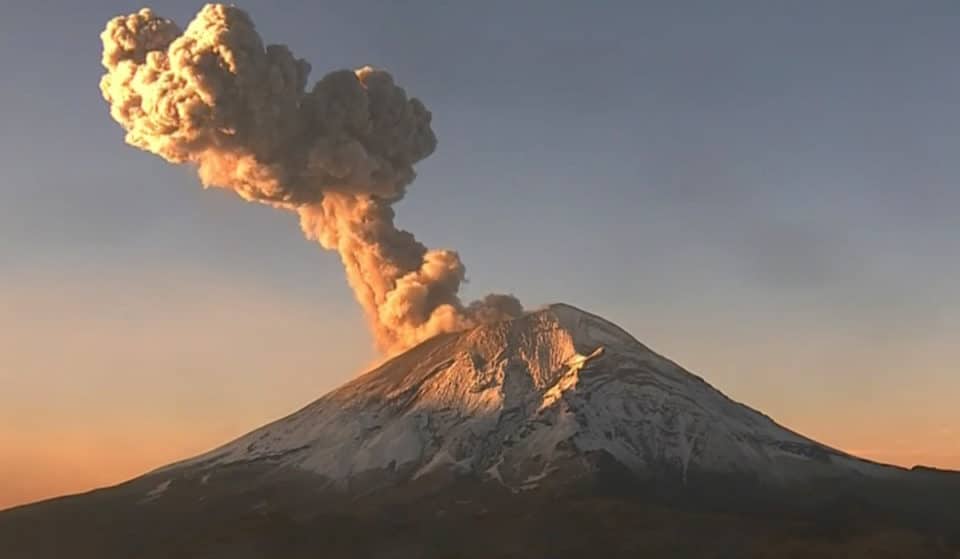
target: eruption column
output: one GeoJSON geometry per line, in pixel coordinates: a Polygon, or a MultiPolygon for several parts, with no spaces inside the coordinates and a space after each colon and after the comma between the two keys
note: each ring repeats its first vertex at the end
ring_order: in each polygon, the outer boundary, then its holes
{"type": "Polygon", "coordinates": [[[175,163],[194,164],[204,186],[229,188],[245,199],[298,213],[305,236],[340,254],[350,285],[365,312],[380,350],[395,353],[434,335],[521,314],[523,306],[510,295],[490,295],[466,306],[457,296],[466,270],[456,251],[428,249],[410,233],[395,227],[392,205],[403,197],[415,176],[413,165],[433,152],[437,141],[430,125],[432,115],[418,99],[408,97],[387,72],[369,67],[330,72],[307,90],[308,62],[295,58],[285,45],[264,45],[249,16],[236,7],[208,3],[182,32],[174,22],[158,17],[149,9],[111,19],[101,36],[103,45],[101,90],[114,119],[126,129],[126,142],[175,163]]]}

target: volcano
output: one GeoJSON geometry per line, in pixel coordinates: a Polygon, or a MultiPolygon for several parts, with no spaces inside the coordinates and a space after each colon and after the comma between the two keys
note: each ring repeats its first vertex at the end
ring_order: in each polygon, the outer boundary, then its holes
{"type": "MultiPolygon", "coordinates": [[[[694,374],[648,348],[618,326],[569,305],[555,304],[517,318],[434,337],[325,395],[300,410],[200,456],[172,464],[115,487],[0,512],[0,557],[79,557],[305,557],[324,552],[346,556],[509,556],[509,549],[550,553],[644,551],[657,537],[635,539],[636,520],[685,550],[687,528],[705,542],[721,540],[748,557],[786,525],[839,529],[837,553],[853,553],[846,543],[876,533],[893,534],[909,553],[951,553],[960,483],[955,473],[880,465],[816,442],[731,399],[694,374]],[[475,526],[486,526],[502,539],[486,542],[475,526]]],[[[812,527],[811,543],[824,538],[812,527]]]]}
{"type": "Polygon", "coordinates": [[[568,305],[556,304],[517,319],[433,338],[323,397],[299,411],[209,453],[162,470],[174,480],[179,475],[205,475],[238,464],[260,464],[312,473],[332,488],[355,488],[371,483],[398,484],[439,473],[467,474],[514,489],[529,489],[557,475],[567,478],[591,474],[597,463],[612,464],[643,479],[658,477],[687,483],[701,474],[727,474],[777,484],[820,478],[855,476],[887,477],[901,475],[903,470],[861,460],[792,432],[762,414],[732,400],[695,375],[647,348],[618,326],[568,305]]]}

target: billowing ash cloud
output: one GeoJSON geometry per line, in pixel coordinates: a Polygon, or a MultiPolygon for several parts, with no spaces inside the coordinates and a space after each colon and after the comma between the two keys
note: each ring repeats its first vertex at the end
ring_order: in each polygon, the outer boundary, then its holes
{"type": "Polygon", "coordinates": [[[310,65],[281,44],[264,46],[249,16],[239,8],[209,3],[184,30],[148,9],[111,20],[102,34],[104,74],[100,86],[114,119],[126,129],[126,142],[172,162],[194,164],[204,185],[231,189],[245,199],[297,212],[305,235],[341,255],[350,284],[367,315],[380,349],[392,354],[433,335],[522,313],[521,304],[510,295],[493,295],[465,306],[457,296],[466,271],[456,251],[428,249],[410,233],[395,227],[392,204],[401,199],[415,176],[413,165],[433,152],[437,144],[427,108],[396,85],[389,73],[369,67],[331,72],[306,90],[310,65]]]}

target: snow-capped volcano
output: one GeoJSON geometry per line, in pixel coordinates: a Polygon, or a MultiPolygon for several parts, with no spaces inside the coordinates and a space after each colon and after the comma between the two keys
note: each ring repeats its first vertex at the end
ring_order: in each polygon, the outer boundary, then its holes
{"type": "Polygon", "coordinates": [[[897,476],[903,470],[860,460],[794,433],[764,415],[730,399],[698,377],[650,350],[616,325],[568,305],[557,304],[515,319],[431,339],[326,395],[301,410],[201,456],[166,468],[213,471],[228,465],[251,464],[315,473],[335,487],[352,487],[357,480],[406,481],[443,472],[469,474],[516,489],[531,488],[554,477],[577,475],[592,469],[598,456],[642,477],[669,477],[683,483],[702,475],[731,474],[771,483],[852,475],[876,477],[897,476]]]}
{"type": "Polygon", "coordinates": [[[898,557],[954,557],[949,550],[960,549],[960,478],[954,473],[917,469],[910,471],[860,460],[789,431],[758,412],[731,400],[699,378],[650,350],[614,324],[569,306],[557,304],[522,317],[428,340],[290,415],[212,451],[109,488],[0,512],[0,557],[6,559],[224,557],[236,559],[331,557],[634,557],[638,556],[741,557],[802,556],[844,557],[875,556],[878,548],[898,557]]]}

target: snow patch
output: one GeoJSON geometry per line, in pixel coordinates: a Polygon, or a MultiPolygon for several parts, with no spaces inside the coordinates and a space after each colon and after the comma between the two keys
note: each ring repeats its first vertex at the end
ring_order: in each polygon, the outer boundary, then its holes
{"type": "Polygon", "coordinates": [[[429,462],[417,470],[413,475],[413,479],[418,479],[423,476],[443,469],[446,467],[455,468],[462,467],[464,461],[458,462],[445,450],[440,450],[433,456],[429,462]]]}
{"type": "Polygon", "coordinates": [[[168,490],[172,482],[172,478],[162,482],[146,493],[143,499],[141,499],[140,503],[144,503],[152,501],[160,497],[164,493],[168,490]]]}
{"type": "Polygon", "coordinates": [[[495,463],[490,467],[483,472],[488,475],[488,476],[497,481],[502,485],[506,486],[503,479],[500,471],[500,467],[504,460],[502,454],[495,463]]]}

